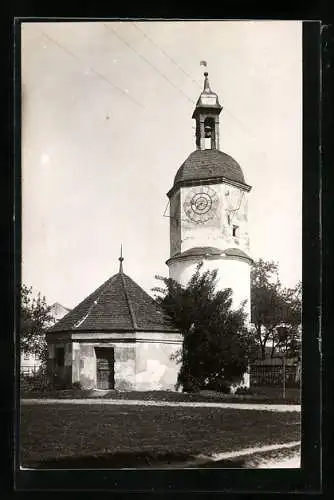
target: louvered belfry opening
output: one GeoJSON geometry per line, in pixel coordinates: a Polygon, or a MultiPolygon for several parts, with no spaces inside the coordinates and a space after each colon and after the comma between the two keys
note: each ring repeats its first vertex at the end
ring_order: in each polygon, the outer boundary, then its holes
{"type": "Polygon", "coordinates": [[[215,123],[213,118],[211,117],[207,117],[204,121],[204,140],[205,138],[204,144],[204,148],[207,149],[215,149],[216,147],[215,132],[215,123]]]}

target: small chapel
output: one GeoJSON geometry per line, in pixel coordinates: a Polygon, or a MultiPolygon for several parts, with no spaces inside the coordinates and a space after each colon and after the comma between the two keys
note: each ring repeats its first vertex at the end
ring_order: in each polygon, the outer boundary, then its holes
{"type": "Polygon", "coordinates": [[[52,327],[47,331],[49,373],[68,387],[77,382],[83,389],[120,390],[174,390],[177,380],[177,367],[175,361],[171,361],[171,355],[182,347],[182,335],[173,325],[170,319],[151,297],[123,271],[123,256],[120,260],[119,272],[111,277],[52,327]]]}
{"type": "MultiPolygon", "coordinates": [[[[179,368],[174,356],[182,347],[182,333],[173,326],[171,320],[154,300],[123,271],[123,258],[121,253],[118,273],[111,277],[48,330],[46,336],[48,347],[48,372],[68,387],[77,382],[83,389],[148,390],[175,390],[179,368]]],[[[167,194],[170,206],[170,256],[166,263],[169,269],[169,276],[185,286],[200,262],[204,269],[218,269],[218,288],[231,288],[233,292],[233,307],[237,308],[243,304],[250,320],[250,268],[252,260],[249,254],[248,213],[247,198],[251,188],[246,182],[240,165],[230,156],[220,150],[219,117],[222,110],[217,94],[211,90],[207,71],[204,75],[204,87],[198,99],[192,117],[196,123],[196,148],[179,168],[175,176],[173,184],[167,194]]]]}

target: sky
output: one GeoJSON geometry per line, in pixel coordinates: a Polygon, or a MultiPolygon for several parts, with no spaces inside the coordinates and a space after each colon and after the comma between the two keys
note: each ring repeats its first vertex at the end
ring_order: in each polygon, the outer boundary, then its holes
{"type": "Polygon", "coordinates": [[[253,187],[249,195],[249,232],[251,257],[277,261],[283,286],[294,286],[302,277],[302,23],[298,21],[225,21],[115,22],[38,22],[22,24],[21,68],[22,103],[22,282],[44,295],[49,304],[57,302],[71,309],[119,269],[120,246],[123,245],[124,271],[150,294],[153,287],[159,284],[154,275],[168,276],[169,241],[168,192],[178,169],[192,151],[196,150],[192,112],[203,86],[203,69],[208,70],[211,89],[218,94],[223,110],[220,116],[220,149],[234,158],[241,166],[247,183],[253,187]],[[202,60],[207,61],[207,69],[199,65],[202,60]]]}

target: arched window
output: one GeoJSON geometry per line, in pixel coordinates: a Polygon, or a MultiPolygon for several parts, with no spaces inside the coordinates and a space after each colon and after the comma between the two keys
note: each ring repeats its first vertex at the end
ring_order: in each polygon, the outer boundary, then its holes
{"type": "Polygon", "coordinates": [[[205,149],[213,149],[215,145],[215,123],[213,118],[211,117],[207,117],[204,122],[204,131],[205,149]]]}

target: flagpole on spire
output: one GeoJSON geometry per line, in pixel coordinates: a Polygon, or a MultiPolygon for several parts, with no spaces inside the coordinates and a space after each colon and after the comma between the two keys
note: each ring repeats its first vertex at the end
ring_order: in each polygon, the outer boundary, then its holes
{"type": "Polygon", "coordinates": [[[120,261],[120,264],[119,273],[123,273],[123,265],[122,263],[124,259],[122,253],[122,245],[121,243],[120,256],[118,260],[120,261]]]}

